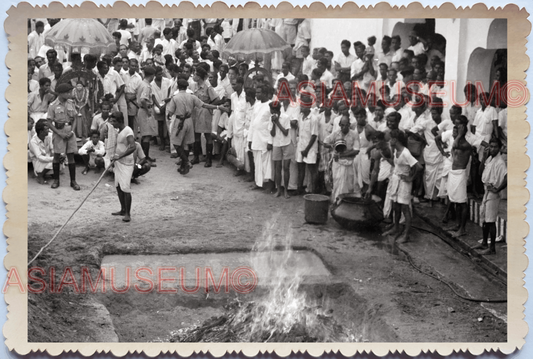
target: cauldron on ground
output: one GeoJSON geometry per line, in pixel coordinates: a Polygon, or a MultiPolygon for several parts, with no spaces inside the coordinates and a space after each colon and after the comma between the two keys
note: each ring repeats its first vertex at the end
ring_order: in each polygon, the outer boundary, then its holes
{"type": "Polygon", "coordinates": [[[350,230],[369,230],[377,228],[383,219],[383,214],[382,210],[376,202],[371,199],[360,198],[351,193],[338,195],[336,202],[332,205],[331,212],[332,217],[343,227],[350,230]]]}

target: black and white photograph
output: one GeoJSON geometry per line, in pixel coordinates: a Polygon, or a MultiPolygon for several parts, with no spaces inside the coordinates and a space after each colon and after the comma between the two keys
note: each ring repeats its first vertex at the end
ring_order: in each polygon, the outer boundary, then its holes
{"type": "MultiPolygon", "coordinates": [[[[510,84],[524,78],[508,78],[508,18],[419,18],[27,18],[27,342],[34,343],[494,343],[508,342],[508,274],[507,106],[524,106],[506,94],[510,84]]],[[[163,15],[181,15],[170,7],[163,15]]]]}

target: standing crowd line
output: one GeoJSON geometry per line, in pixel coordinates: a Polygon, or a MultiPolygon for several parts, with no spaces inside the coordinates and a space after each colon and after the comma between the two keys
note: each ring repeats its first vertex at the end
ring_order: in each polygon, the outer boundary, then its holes
{"type": "MultiPolygon", "coordinates": [[[[469,84],[463,89],[468,103],[461,107],[454,105],[446,114],[439,94],[445,71],[445,47],[441,38],[412,32],[409,37],[410,45],[404,49],[399,36],[384,36],[376,52],[376,37],[369,37],[366,42],[342,40],[338,53],[324,48],[310,49],[311,33],[309,19],[101,19],[117,42],[118,52],[100,55],[71,53],[66,63],[66,51],[39,43],[44,31],[54,26],[59,19],[35,22],[35,29],[28,37],[28,139],[29,155],[38,182],[44,184],[51,170],[54,188],[59,187],[59,174],[63,166],[68,166],[71,187],[78,191],[74,154],[80,154],[84,160],[83,176],[93,169],[112,167],[121,208],[116,214],[130,221],[131,195],[130,183],[156,165],[152,146],[178,160],[178,172],[185,176],[201,161],[205,167],[233,165],[237,176],[244,176],[256,188],[283,198],[306,193],[328,194],[334,202],[340,194],[351,193],[355,196],[378,199],[382,202],[385,216],[393,220],[388,232],[400,241],[409,241],[412,205],[448,197],[450,201],[442,222],[457,218],[456,236],[464,235],[468,212],[468,195],[482,197],[483,240],[480,246],[488,253],[495,253],[496,218],[506,181],[507,111],[503,100],[498,106],[490,94],[477,92],[476,86],[469,84]],[[279,33],[291,46],[290,50],[264,58],[263,63],[221,57],[225,44],[237,33],[251,27],[267,28],[279,33]],[[267,67],[266,61],[274,75],[250,71],[259,65],[267,67]]],[[[506,69],[499,68],[494,81],[505,82],[506,69]]]]}

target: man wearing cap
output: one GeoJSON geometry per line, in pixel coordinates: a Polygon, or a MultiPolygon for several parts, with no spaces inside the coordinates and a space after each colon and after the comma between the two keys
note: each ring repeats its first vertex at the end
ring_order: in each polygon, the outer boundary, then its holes
{"type": "Polygon", "coordinates": [[[53,168],[53,173],[54,181],[50,188],[59,188],[59,182],[60,162],[62,154],[66,153],[67,157],[70,176],[70,186],[76,191],[80,190],[80,186],[77,184],[75,179],[76,175],[74,154],[77,150],[77,146],[76,139],[72,130],[72,123],[77,113],[74,102],[70,99],[70,94],[72,87],[69,83],[57,85],[56,90],[58,97],[50,106],[47,114],[48,124],[53,133],[53,147],[54,151],[53,168]]]}

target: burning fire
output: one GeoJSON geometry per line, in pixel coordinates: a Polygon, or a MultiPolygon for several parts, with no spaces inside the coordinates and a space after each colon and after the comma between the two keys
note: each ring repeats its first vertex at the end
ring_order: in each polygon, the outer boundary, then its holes
{"type": "Polygon", "coordinates": [[[277,218],[275,217],[266,223],[262,235],[255,243],[251,258],[251,267],[265,279],[270,290],[266,295],[253,301],[243,302],[237,298],[226,307],[227,311],[225,315],[208,320],[198,327],[182,329],[172,333],[170,341],[189,342],[321,342],[358,341],[356,337],[336,322],[332,315],[322,308],[328,308],[325,296],[317,300],[310,299],[300,287],[305,276],[293,263],[292,234],[289,230],[286,236],[278,236],[274,234],[277,226],[277,218]]]}

